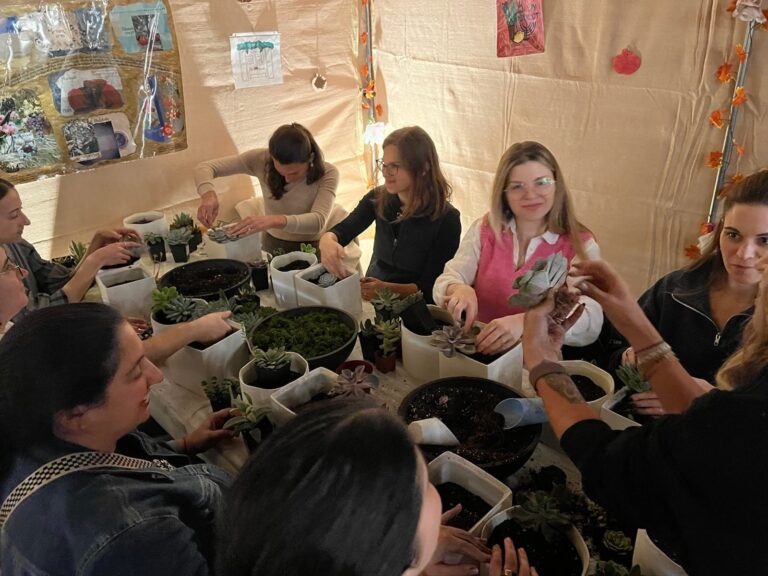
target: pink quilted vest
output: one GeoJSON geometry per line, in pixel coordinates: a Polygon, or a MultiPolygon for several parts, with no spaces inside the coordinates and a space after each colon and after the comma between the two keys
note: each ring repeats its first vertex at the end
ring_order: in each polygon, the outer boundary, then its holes
{"type": "MultiPolygon", "coordinates": [[[[518,291],[512,287],[513,282],[528,271],[536,261],[558,252],[562,253],[570,264],[573,259],[575,252],[567,235],[560,235],[554,245],[542,240],[530,258],[526,260],[520,268],[515,268],[513,233],[505,226],[502,231],[500,239],[497,239],[485,217],[480,227],[480,257],[474,286],[478,300],[478,320],[486,323],[496,318],[525,312],[525,308],[508,306],[507,299],[518,291]]],[[[581,239],[585,241],[593,237],[585,233],[581,239]]]]}

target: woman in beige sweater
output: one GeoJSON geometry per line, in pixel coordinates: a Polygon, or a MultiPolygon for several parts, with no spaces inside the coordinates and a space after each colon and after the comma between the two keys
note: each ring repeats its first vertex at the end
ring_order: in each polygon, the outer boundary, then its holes
{"type": "Polygon", "coordinates": [[[332,164],[324,162],[322,152],[310,132],[304,126],[294,123],[281,126],[271,135],[267,149],[253,149],[237,155],[204,162],[197,166],[194,174],[198,192],[203,199],[198,209],[198,218],[206,227],[214,225],[219,209],[219,202],[213,182],[214,178],[236,174],[246,174],[257,177],[264,193],[264,215],[249,216],[233,227],[232,232],[241,236],[263,231],[262,242],[264,250],[271,252],[278,248],[286,252],[299,249],[300,243],[310,243],[317,247],[317,241],[324,231],[334,203],[339,180],[338,170],[332,164]]]}

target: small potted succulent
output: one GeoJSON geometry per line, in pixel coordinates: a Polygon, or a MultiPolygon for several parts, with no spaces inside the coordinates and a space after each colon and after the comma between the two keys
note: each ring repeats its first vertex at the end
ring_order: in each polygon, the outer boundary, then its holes
{"type": "Polygon", "coordinates": [[[201,300],[187,298],[179,294],[175,287],[170,286],[155,289],[151,295],[152,303],[151,307],[153,332],[157,334],[163,331],[163,326],[167,326],[187,322],[200,316],[205,302],[201,300]]]}
{"type": "Polygon", "coordinates": [[[189,252],[194,252],[202,241],[202,234],[199,228],[194,223],[192,216],[183,212],[176,215],[170,225],[171,230],[187,228],[190,231],[189,252]]]}
{"type": "Polygon", "coordinates": [[[398,294],[394,292],[387,286],[376,291],[375,296],[370,301],[374,308],[375,312],[376,321],[382,320],[386,321],[397,317],[396,307],[400,298],[398,294]]]}
{"type": "Polygon", "coordinates": [[[206,246],[210,258],[222,258],[238,260],[246,263],[261,258],[261,235],[257,233],[246,235],[239,235],[232,234],[231,230],[234,224],[228,224],[220,222],[215,226],[207,231],[207,237],[209,241],[206,246]]]}
{"type": "Polygon", "coordinates": [[[263,259],[259,259],[248,262],[247,263],[251,271],[251,277],[253,288],[257,291],[269,289],[268,261],[263,259]]]}
{"type": "Polygon", "coordinates": [[[513,284],[516,293],[509,297],[508,304],[512,307],[532,308],[542,302],[550,289],[556,290],[555,299],[555,308],[550,314],[556,322],[562,323],[578,303],[578,296],[569,292],[566,286],[568,267],[567,259],[560,253],[555,253],[544,259],[537,260],[528,272],[516,279],[513,284]]]}
{"type": "Polygon", "coordinates": [[[366,321],[360,323],[360,330],[358,335],[362,352],[363,358],[369,362],[375,362],[375,354],[379,347],[379,342],[378,333],[375,328],[373,322],[369,319],[364,320],[366,321]]]}
{"type": "Polygon", "coordinates": [[[643,376],[635,364],[625,363],[617,368],[616,374],[625,386],[609,399],[602,404],[600,418],[615,430],[621,430],[635,426],[640,426],[652,420],[651,417],[635,413],[631,396],[636,393],[651,391],[651,385],[643,376]]]}
{"type": "Polygon", "coordinates": [[[189,253],[188,249],[190,240],[192,235],[188,228],[175,228],[177,229],[170,230],[167,236],[167,241],[175,262],[180,263],[188,261],[189,253]]]}
{"type": "Polygon", "coordinates": [[[233,399],[233,407],[241,413],[224,422],[223,429],[230,430],[237,434],[242,434],[249,451],[253,452],[259,445],[275,429],[270,419],[271,409],[268,405],[255,405],[249,394],[243,393],[242,397],[233,399]]]}
{"type": "Polygon", "coordinates": [[[631,560],[631,556],[634,548],[633,540],[622,531],[618,530],[606,530],[603,535],[601,543],[602,547],[601,558],[605,560],[614,560],[623,564],[627,563],[631,560]]]}
{"type": "Polygon", "coordinates": [[[332,396],[354,398],[361,398],[370,393],[372,389],[377,389],[379,385],[379,381],[378,377],[370,373],[366,372],[366,364],[361,364],[353,369],[342,369],[335,384],[328,393],[332,396]]]}
{"type": "Polygon", "coordinates": [[[398,320],[393,318],[389,320],[383,320],[375,324],[374,327],[380,341],[379,349],[375,354],[375,365],[378,370],[383,373],[394,371],[396,366],[397,356],[397,349],[401,334],[400,327],[398,320]]]}
{"type": "Polygon", "coordinates": [[[154,262],[165,262],[167,258],[164,239],[161,235],[151,232],[144,235],[144,241],[148,248],[151,257],[154,262]]]}
{"type": "Polygon", "coordinates": [[[317,249],[310,243],[300,243],[300,251],[306,253],[316,255],[317,253],[317,249]]]}
{"type": "Polygon", "coordinates": [[[239,374],[240,388],[244,393],[248,393],[255,405],[265,405],[269,403],[269,397],[274,391],[283,387],[308,372],[308,365],[305,359],[295,352],[286,351],[284,347],[276,347],[265,350],[257,348],[253,350],[251,360],[240,369],[239,374]]]}
{"type": "Polygon", "coordinates": [[[360,287],[360,275],[356,272],[342,279],[328,272],[322,264],[316,264],[304,270],[297,272],[294,278],[298,306],[328,306],[344,310],[359,319],[362,315],[362,299],[360,287]]]}
{"type": "Polygon", "coordinates": [[[85,256],[88,249],[88,245],[82,242],[76,241],[72,241],[69,246],[69,258],[71,263],[72,264],[68,266],[75,269],[80,263],[85,256]]]}
{"type": "Polygon", "coordinates": [[[418,291],[401,299],[396,305],[395,311],[399,314],[403,325],[405,327],[413,333],[419,335],[429,335],[439,327],[428,307],[421,291],[418,291]]]}
{"type": "Polygon", "coordinates": [[[238,384],[236,380],[227,378],[219,379],[216,375],[207,380],[203,380],[201,384],[203,391],[210,401],[213,412],[230,407],[232,402],[232,390],[236,388],[238,384]]]}

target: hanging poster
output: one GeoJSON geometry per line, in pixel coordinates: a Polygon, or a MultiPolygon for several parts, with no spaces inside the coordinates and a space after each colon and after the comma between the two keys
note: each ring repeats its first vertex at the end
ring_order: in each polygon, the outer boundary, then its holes
{"type": "Polygon", "coordinates": [[[4,77],[0,84],[0,176],[15,183],[92,168],[97,165],[154,156],[187,148],[183,96],[178,49],[169,0],[62,0],[54,2],[36,1],[4,3],[0,26],[0,57],[5,64],[4,77]]]}
{"type": "Polygon", "coordinates": [[[517,56],[544,52],[545,48],[543,13],[541,0],[496,0],[497,8],[497,57],[517,56]]]}
{"type": "Polygon", "coordinates": [[[280,34],[276,32],[267,32],[265,33],[250,33],[234,34],[230,37],[232,70],[236,89],[278,84],[282,84],[283,80],[282,73],[280,45],[280,34]]]}

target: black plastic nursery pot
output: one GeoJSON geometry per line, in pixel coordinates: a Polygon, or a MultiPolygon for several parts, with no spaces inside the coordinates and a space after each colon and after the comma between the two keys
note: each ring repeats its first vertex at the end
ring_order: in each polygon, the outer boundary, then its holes
{"type": "Polygon", "coordinates": [[[192,235],[189,241],[189,253],[196,251],[198,247],[202,241],[202,233],[199,228],[193,227],[192,231],[192,235]]]}
{"type": "MultiPolygon", "coordinates": [[[[324,367],[333,371],[348,358],[354,347],[357,336],[357,327],[356,320],[346,312],[332,307],[316,306],[308,306],[289,309],[274,314],[258,322],[248,336],[249,344],[253,347],[267,349],[272,347],[283,346],[288,350],[302,355],[306,360],[310,370],[319,367],[324,367]],[[319,333],[309,333],[301,329],[297,330],[294,326],[285,328],[286,320],[296,319],[315,312],[324,312],[331,316],[348,329],[349,335],[341,345],[318,354],[307,355],[305,350],[298,348],[291,340],[291,336],[300,337],[305,340],[317,340],[324,336],[319,333]],[[258,335],[259,341],[254,343],[254,335],[258,335]]],[[[318,330],[323,330],[318,326],[318,330]]]]}
{"type": "Polygon", "coordinates": [[[208,300],[217,300],[221,291],[228,297],[235,295],[240,287],[246,285],[250,280],[250,272],[248,266],[244,263],[236,260],[224,259],[210,259],[190,263],[174,268],[161,277],[158,282],[159,287],[175,286],[181,295],[191,298],[200,298],[208,300]]]}
{"type": "Polygon", "coordinates": [[[409,330],[415,334],[423,336],[431,335],[432,332],[440,327],[431,314],[426,302],[423,300],[419,300],[401,312],[400,316],[403,324],[409,330]]]}
{"type": "Polygon", "coordinates": [[[148,245],[148,249],[151,257],[154,262],[165,262],[167,259],[166,249],[163,241],[148,245]]]}
{"type": "Polygon", "coordinates": [[[259,261],[257,262],[250,262],[248,263],[251,273],[251,278],[254,290],[258,291],[269,289],[268,261],[259,261]]]}
{"type": "Polygon", "coordinates": [[[373,363],[375,362],[375,356],[376,352],[379,348],[381,342],[376,334],[371,335],[367,335],[360,331],[359,336],[363,358],[367,361],[373,363]]]}
{"type": "Polygon", "coordinates": [[[189,256],[188,247],[187,243],[182,245],[169,245],[174,261],[178,263],[181,262],[187,262],[189,256]]]}
{"type": "Polygon", "coordinates": [[[504,478],[515,472],[527,462],[538,444],[542,430],[542,424],[526,426],[508,430],[500,429],[504,419],[493,411],[495,405],[506,398],[521,398],[516,392],[497,382],[481,378],[469,377],[453,377],[434,380],[413,390],[403,399],[397,413],[407,423],[437,416],[451,429],[460,442],[459,446],[422,445],[421,449],[427,459],[432,460],[440,454],[450,450],[472,462],[498,478],[504,478]]]}

